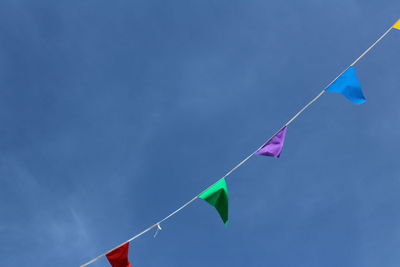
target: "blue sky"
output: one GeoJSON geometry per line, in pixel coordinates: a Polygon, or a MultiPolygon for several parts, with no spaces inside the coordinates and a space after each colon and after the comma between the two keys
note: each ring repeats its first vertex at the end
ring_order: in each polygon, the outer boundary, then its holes
{"type": "MultiPolygon", "coordinates": [[[[346,67],[400,17],[400,1],[258,1],[212,1],[94,0],[50,1],[2,0],[0,7],[0,266],[78,266],[129,238],[163,217],[210,185],[261,144],[346,67]]],[[[393,31],[355,67],[368,102],[358,107],[336,94],[326,94],[289,127],[281,159],[254,157],[228,179],[230,198],[230,226],[225,227],[214,210],[200,200],[163,224],[163,231],[155,239],[150,232],[131,243],[130,259],[134,266],[264,266],[351,267],[400,266],[400,167],[398,160],[400,125],[399,91],[400,31],[393,31]]],[[[91,266],[109,266],[104,258],[91,266]]]]}

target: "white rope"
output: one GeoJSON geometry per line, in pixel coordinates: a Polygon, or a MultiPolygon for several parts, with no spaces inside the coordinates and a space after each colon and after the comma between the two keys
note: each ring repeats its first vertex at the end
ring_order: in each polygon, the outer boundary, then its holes
{"type": "Polygon", "coordinates": [[[308,103],[297,113],[284,125],[287,126],[290,124],[302,113],[312,104],[317,100],[325,93],[325,89],[323,90],[313,99],[308,103]]]}
{"type": "Polygon", "coordinates": [[[285,124],[286,128],[288,126],[301,114],[311,105],[321,97],[325,92],[325,90],[333,84],[349,67],[348,67],[344,70],[334,79],[327,85],[324,88],[318,95],[309,102],[297,113],[285,124]]]}
{"type": "Polygon", "coordinates": [[[349,66],[353,66],[362,58],[377,44],[393,29],[393,26],[392,26],[379,38],[363,53],[349,66]]]}
{"type": "MultiPolygon", "coordinates": [[[[380,37],[366,50],[348,67],[344,70],[334,79],[315,97],[309,102],[298,112],[285,124],[266,141],[258,148],[225,174],[221,179],[226,178],[240,167],[245,163],[260,149],[265,145],[278,133],[285,127],[286,127],[290,124],[301,114],[310,106],[320,98],[324,94],[326,89],[331,85],[346,71],[353,66],[373,48],[377,44],[392,30],[392,26],[380,37]]],[[[157,227],[157,231],[155,235],[157,235],[158,231],[161,230],[160,224],[176,214],[196,200],[201,193],[190,200],[168,215],[158,222],[149,227],[143,231],[105,253],[102,254],[79,267],[84,267],[96,261],[110,252],[116,249],[126,243],[130,242],[135,239],[139,237],[149,231],[155,227],[157,227]]],[[[210,188],[217,183],[220,179],[208,187],[201,192],[204,192],[210,188]]]]}

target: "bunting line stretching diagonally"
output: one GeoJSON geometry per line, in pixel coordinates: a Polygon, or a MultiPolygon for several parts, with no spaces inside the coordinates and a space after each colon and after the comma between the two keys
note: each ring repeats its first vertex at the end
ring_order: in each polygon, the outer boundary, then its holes
{"type": "Polygon", "coordinates": [[[359,104],[365,102],[358,79],[355,75],[354,66],[385,37],[387,36],[392,29],[396,29],[400,30],[400,19],[394,24],[384,33],[367,49],[353,62],[334,79],[315,97],[302,108],[292,117],[287,122],[256,150],[249,155],[230,170],[221,178],[193,198],[171,213],[162,219],[126,241],[110,250],[98,256],[81,266],[84,267],[96,261],[102,257],[108,255],[123,246],[127,251],[128,243],[146,233],[156,227],[158,228],[160,224],[167,220],[188,206],[197,199],[201,198],[207,201],[216,208],[225,224],[228,219],[227,208],[228,202],[227,187],[226,189],[225,179],[250,159],[255,154],[275,157],[279,157],[284,141],[287,128],[292,122],[314,103],[327,91],[341,94],[353,102],[359,104]],[[219,185],[223,179],[223,183],[215,190],[214,186],[219,185]],[[206,194],[209,189],[213,191],[210,194],[206,194]]]}

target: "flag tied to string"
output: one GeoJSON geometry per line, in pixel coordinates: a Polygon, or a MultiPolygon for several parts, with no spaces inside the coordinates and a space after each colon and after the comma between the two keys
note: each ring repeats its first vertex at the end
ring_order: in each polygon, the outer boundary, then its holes
{"type": "Polygon", "coordinates": [[[400,18],[392,27],[396,29],[400,30],[400,18]]]}
{"type": "Polygon", "coordinates": [[[132,266],[128,259],[129,242],[128,242],[106,254],[106,256],[109,262],[112,266],[113,267],[132,267],[132,266]]]}
{"type": "Polygon", "coordinates": [[[283,128],[270,139],[262,148],[258,150],[255,154],[259,155],[268,156],[276,158],[279,158],[284,144],[287,128],[286,126],[283,128]]]}
{"type": "Polygon", "coordinates": [[[356,104],[363,104],[366,100],[363,94],[361,86],[356,74],[354,67],[349,67],[339,78],[326,89],[326,91],[340,94],[342,95],[352,102],[356,104]]]}
{"type": "Polygon", "coordinates": [[[227,185],[224,177],[216,183],[198,196],[199,198],[204,200],[207,202],[217,210],[219,214],[225,225],[227,224],[228,220],[228,192],[227,185]]]}

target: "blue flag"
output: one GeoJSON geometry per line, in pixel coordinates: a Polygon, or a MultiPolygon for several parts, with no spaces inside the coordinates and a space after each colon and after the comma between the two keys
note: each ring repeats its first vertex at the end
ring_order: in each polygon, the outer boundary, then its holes
{"type": "Polygon", "coordinates": [[[360,104],[365,102],[366,100],[362,92],[361,86],[355,71],[353,67],[349,67],[335,82],[326,89],[326,91],[341,94],[349,100],[356,104],[360,104]]]}

